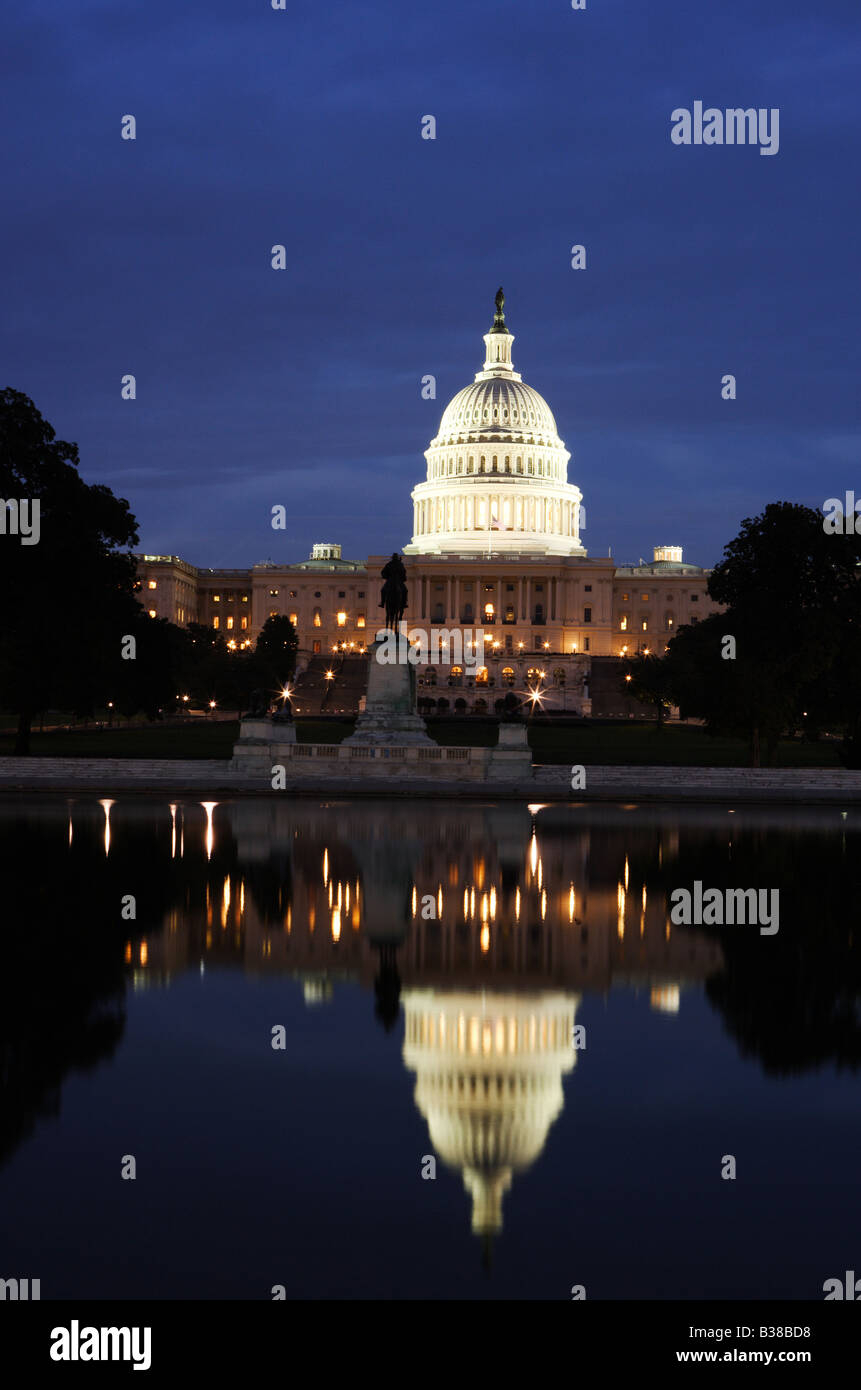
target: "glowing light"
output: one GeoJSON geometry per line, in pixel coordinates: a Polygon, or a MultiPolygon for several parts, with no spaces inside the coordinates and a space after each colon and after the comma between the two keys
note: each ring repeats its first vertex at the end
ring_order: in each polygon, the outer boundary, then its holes
{"type": "Polygon", "coordinates": [[[489,950],[490,944],[490,931],[489,926],[485,924],[482,928],[480,935],[480,947],[482,952],[486,954],[489,950]]]}
{"type": "Polygon", "coordinates": [[[572,923],[574,919],[575,909],[576,904],[575,891],[572,883],[569,890],[569,923],[572,923]]]}
{"type": "Polygon", "coordinates": [[[529,859],[530,868],[533,875],[535,874],[538,862],[538,850],[535,832],[533,831],[530,844],[529,859]]]}
{"type": "Polygon", "coordinates": [[[546,917],[547,903],[547,895],[546,890],[543,890],[541,897],[541,916],[543,921],[546,917]]]}
{"type": "Polygon", "coordinates": [[[520,888],[517,886],[515,893],[515,918],[519,921],[521,905],[521,897],[520,888]]]}
{"type": "Polygon", "coordinates": [[[437,902],[437,907],[438,917],[441,918],[443,910],[443,897],[441,885],[438,887],[437,902]]]}
{"type": "Polygon", "coordinates": [[[103,809],[105,817],[104,840],[105,857],[109,855],[111,839],[110,816],[111,809],[116,802],[106,799],[99,802],[103,809]]]}
{"type": "Polygon", "coordinates": [[[205,841],[207,856],[207,860],[211,859],[214,846],[213,812],[218,803],[216,802],[203,802],[199,804],[205,809],[207,825],[205,841]]]}
{"type": "Polygon", "coordinates": [[[334,942],[339,942],[341,931],[341,912],[339,906],[332,909],[331,930],[332,938],[334,942]]]}
{"type": "Polygon", "coordinates": [[[148,962],[148,946],[146,941],[142,941],[140,945],[139,956],[141,966],[146,966],[148,962]]]}
{"type": "Polygon", "coordinates": [[[624,883],[625,891],[627,892],[629,884],[629,863],[627,855],[624,862],[624,883]]]}
{"type": "Polygon", "coordinates": [[[329,879],[328,852],[327,848],[324,848],[323,865],[323,880],[324,886],[328,885],[329,879]]]}
{"type": "Polygon", "coordinates": [[[176,816],[177,804],[171,803],[170,808],[172,825],[171,840],[171,858],[174,859],[176,852],[176,816]]]}

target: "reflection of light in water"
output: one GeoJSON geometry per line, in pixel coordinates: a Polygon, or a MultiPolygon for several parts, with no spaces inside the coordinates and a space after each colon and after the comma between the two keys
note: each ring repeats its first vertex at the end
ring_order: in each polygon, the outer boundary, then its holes
{"type": "Polygon", "coordinates": [[[205,811],[207,821],[206,842],[207,860],[211,859],[214,846],[213,812],[218,803],[216,802],[200,802],[205,811]]]}
{"type": "Polygon", "coordinates": [[[331,930],[332,938],[334,942],[339,941],[341,932],[341,914],[339,906],[332,909],[331,930]]]}
{"type": "Polygon", "coordinates": [[[661,1012],[674,1014],[679,1012],[680,996],[680,990],[678,984],[671,984],[662,986],[656,986],[651,989],[650,1002],[652,1008],[661,1012]]]}
{"type": "Polygon", "coordinates": [[[231,889],[229,875],[224,878],[222,901],[221,918],[221,923],[222,929],[226,927],[231,898],[231,889]]]}
{"type": "Polygon", "coordinates": [[[323,865],[323,881],[325,887],[328,883],[329,879],[328,854],[328,851],[326,847],[324,850],[323,865]]]}
{"type": "Polygon", "coordinates": [[[472,1202],[472,1231],[486,1237],[502,1229],[502,1199],[514,1176],[536,1161],[563,1106],[562,1076],[574,1067],[577,1056],[571,1045],[577,997],[554,993],[517,997],[490,994],[444,993],[433,990],[406,990],[402,996],[405,1015],[404,1064],[416,1074],[415,1103],[426,1121],[433,1149],[446,1164],[460,1171],[472,1202]]]}
{"type": "Polygon", "coordinates": [[[491,887],[490,894],[490,915],[492,919],[495,918],[497,909],[497,896],[495,887],[491,887]]]}
{"type": "Polygon", "coordinates": [[[141,966],[146,966],[148,961],[148,948],[147,943],[145,940],[141,942],[139,956],[141,966]]]}
{"type": "Polygon", "coordinates": [[[530,868],[534,876],[538,863],[538,850],[535,832],[533,831],[530,843],[529,859],[530,868]]]}
{"type": "Polygon", "coordinates": [[[333,904],[333,883],[330,881],[328,885],[328,905],[330,909],[333,904]]]}
{"type": "Polygon", "coordinates": [[[626,893],[629,885],[629,863],[627,855],[624,862],[624,886],[626,893]]]}
{"type": "Polygon", "coordinates": [[[286,915],[286,921],[285,923],[288,934],[292,932],[292,905],[288,905],[286,915]]]}
{"type": "Polygon", "coordinates": [[[177,805],[171,802],[170,809],[172,825],[171,840],[171,858],[174,859],[176,854],[176,815],[177,805]]]}
{"type": "Polygon", "coordinates": [[[68,845],[71,847],[73,840],[73,828],[71,806],[70,804],[68,818],[68,845]]]}
{"type": "Polygon", "coordinates": [[[470,891],[470,915],[473,916],[475,915],[475,890],[473,887],[470,891]]]}
{"type": "Polygon", "coordinates": [[[480,914],[482,922],[486,923],[488,916],[488,899],[487,894],[482,894],[480,902],[480,914]]]}
{"type": "Polygon", "coordinates": [[[350,908],[350,887],[349,883],[345,883],[345,899],[344,906],[346,911],[349,912],[350,908]]]}
{"type": "Polygon", "coordinates": [[[132,958],[132,944],[130,941],[126,943],[125,952],[125,956],[124,958],[126,963],[130,963],[132,958]]]}
{"type": "Polygon", "coordinates": [[[490,931],[488,926],[484,925],[480,934],[480,946],[483,953],[487,953],[490,945],[490,931]]]}
{"type": "Polygon", "coordinates": [[[244,878],[240,882],[240,894],[239,907],[240,915],[244,914],[245,903],[245,899],[244,878]]]}
{"type": "Polygon", "coordinates": [[[543,888],[543,861],[539,858],[538,867],[538,873],[537,880],[539,889],[543,888]]]}
{"type": "Polygon", "coordinates": [[[547,903],[547,895],[546,890],[543,890],[541,897],[541,914],[542,920],[546,919],[547,903]]]}
{"type": "Polygon", "coordinates": [[[103,809],[105,817],[104,842],[105,855],[107,857],[109,853],[111,840],[110,819],[110,812],[115,802],[111,800],[106,799],[99,802],[103,809]]]}
{"type": "MultiPolygon", "coordinates": [[[[626,891],[621,881],[617,886],[617,931],[619,939],[624,939],[625,929],[626,891]]],[[[626,861],[626,871],[627,869],[627,859],[626,861]]]]}
{"type": "Polygon", "coordinates": [[[469,891],[466,887],[464,890],[463,905],[463,911],[464,919],[467,919],[469,908],[469,891]]]}
{"type": "Polygon", "coordinates": [[[519,885],[515,892],[515,912],[516,920],[519,921],[521,906],[521,895],[519,885]]]}
{"type": "Polygon", "coordinates": [[[572,883],[569,890],[569,923],[573,923],[576,902],[575,891],[572,883]]]}
{"type": "Polygon", "coordinates": [[[443,906],[443,898],[442,889],[441,885],[438,887],[437,904],[438,917],[442,918],[443,906]]]}

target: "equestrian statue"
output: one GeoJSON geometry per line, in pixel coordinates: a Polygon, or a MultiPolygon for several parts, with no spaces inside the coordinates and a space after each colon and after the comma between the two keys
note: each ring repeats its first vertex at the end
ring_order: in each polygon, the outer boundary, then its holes
{"type": "Polygon", "coordinates": [[[379,607],[385,609],[385,627],[397,634],[399,624],[403,617],[407,604],[406,570],[401,557],[395,552],[382,570],[383,585],[379,607]]]}

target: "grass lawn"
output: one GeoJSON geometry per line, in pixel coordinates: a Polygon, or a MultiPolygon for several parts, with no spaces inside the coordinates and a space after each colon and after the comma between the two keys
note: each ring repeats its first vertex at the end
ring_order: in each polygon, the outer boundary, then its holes
{"type": "MultiPolygon", "coordinates": [[[[651,723],[612,721],[590,721],[567,725],[533,724],[528,736],[537,763],[604,765],[747,766],[746,744],[724,738],[710,738],[698,727],[671,725],[658,734],[651,723]]],[[[192,758],[229,759],[238,733],[238,723],[203,721],[185,726],[151,726],[33,734],[32,753],[40,757],[192,758]]],[[[435,740],[446,746],[493,746],[497,740],[497,726],[492,719],[432,720],[428,729],[435,740]]],[[[840,767],[836,739],[810,744],[786,740],[780,744],[775,765],[783,767],[840,767]]],[[[300,742],[338,743],[354,729],[353,720],[297,719],[297,736],[300,742]]],[[[0,732],[0,755],[13,753],[12,732],[0,732]]]]}

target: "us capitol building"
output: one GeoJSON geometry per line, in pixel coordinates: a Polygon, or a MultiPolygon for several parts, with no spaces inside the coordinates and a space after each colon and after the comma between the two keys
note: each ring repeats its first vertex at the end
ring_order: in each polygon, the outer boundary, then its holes
{"type": "MultiPolygon", "coordinates": [[[[484,632],[485,667],[425,666],[417,670],[422,686],[462,687],[468,708],[483,694],[498,698],[509,687],[542,687],[548,694],[546,707],[589,713],[593,659],[661,652],[679,626],[699,621],[716,609],[707,592],[708,570],[684,563],[679,545],[656,546],[651,564],[618,565],[610,558],[589,558],[582,542],[583,494],[567,477],[570,458],[547,402],[513,369],[513,336],[505,322],[503,293],[499,291],[481,370],[449,403],[425,455],[428,476],[413,489],[413,536],[402,552],[408,580],[408,625],[462,630],[467,641],[478,627],[484,632]]],[[[338,543],[315,543],[309,559],[297,564],[262,563],[247,569],[201,569],[175,556],[138,556],[141,597],[150,614],[181,625],[197,621],[221,631],[232,650],[251,646],[270,615],[287,615],[300,638],[297,672],[364,653],[381,622],[379,573],[388,556],[369,556],[366,562],[344,560],[338,543]]]]}

